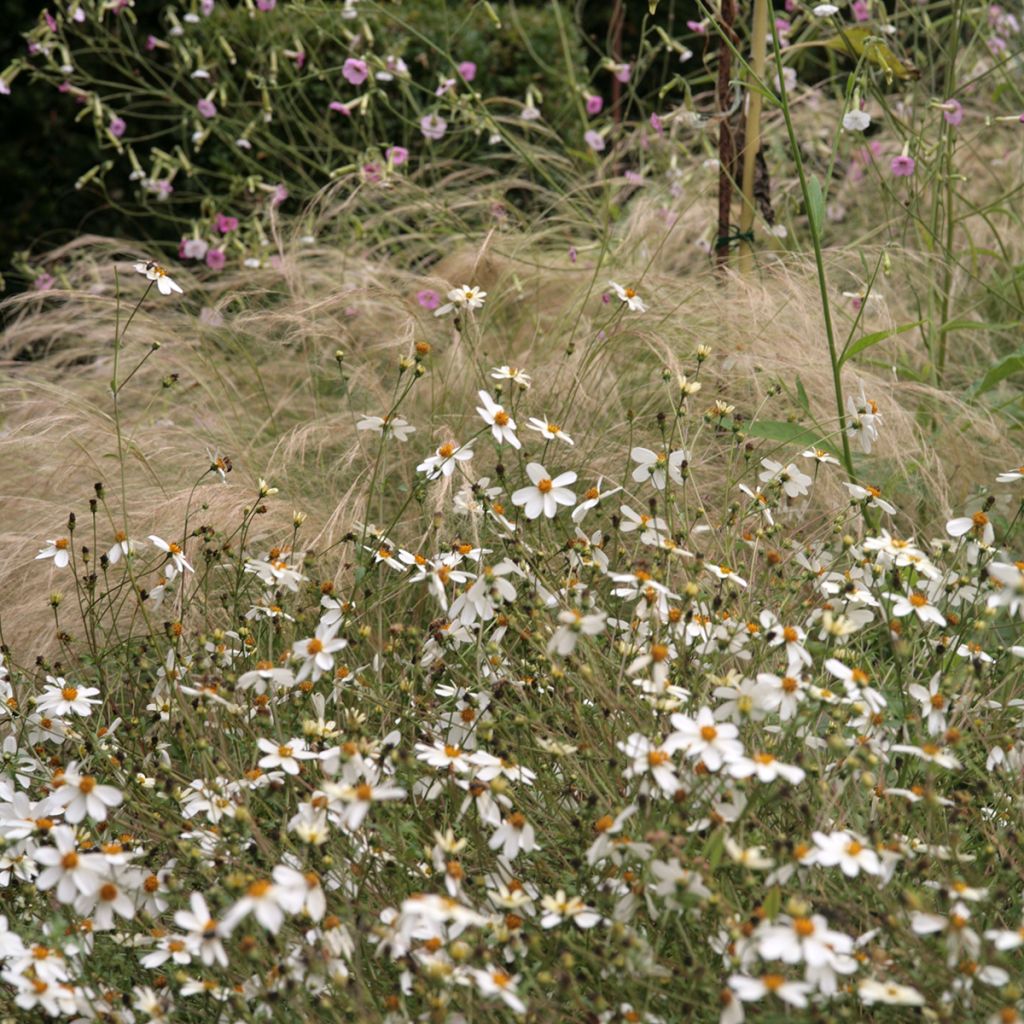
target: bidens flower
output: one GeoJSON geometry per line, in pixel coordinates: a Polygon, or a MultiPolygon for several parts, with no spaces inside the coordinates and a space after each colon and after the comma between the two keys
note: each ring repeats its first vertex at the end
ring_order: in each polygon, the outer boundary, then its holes
{"type": "Polygon", "coordinates": [[[646,312],[647,308],[644,302],[634,289],[623,286],[613,281],[609,281],[609,285],[620,300],[626,304],[629,310],[639,312],[646,312]]]}
{"type": "Polygon", "coordinates": [[[140,262],[135,263],[134,268],[136,272],[144,275],[149,281],[156,282],[158,290],[162,295],[168,295],[174,292],[182,294],[182,290],[172,278],[168,276],[167,271],[160,265],[154,261],[140,262]]]}
{"type": "Polygon", "coordinates": [[[475,286],[464,285],[451,290],[447,294],[448,302],[435,310],[434,315],[439,317],[455,309],[467,308],[472,310],[481,308],[484,303],[487,293],[475,286]]]}
{"type": "Polygon", "coordinates": [[[517,506],[523,506],[527,519],[536,519],[542,514],[548,518],[552,518],[556,515],[559,505],[572,506],[576,501],[576,495],[566,486],[575,482],[578,474],[571,471],[562,474],[552,479],[544,467],[538,463],[530,463],[527,467],[527,474],[534,486],[517,489],[512,495],[512,503],[517,506]]]}

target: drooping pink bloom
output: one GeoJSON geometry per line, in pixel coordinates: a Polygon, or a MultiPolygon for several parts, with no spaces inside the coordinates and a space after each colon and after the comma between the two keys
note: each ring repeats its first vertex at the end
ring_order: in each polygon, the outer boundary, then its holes
{"type": "Polygon", "coordinates": [[[282,184],[278,184],[275,188],[271,200],[271,205],[273,209],[279,206],[289,198],[289,190],[282,184]]]}
{"type": "Polygon", "coordinates": [[[116,138],[121,138],[125,133],[127,126],[125,120],[118,116],[114,116],[111,120],[108,127],[110,134],[116,138]]]}
{"type": "Polygon", "coordinates": [[[381,179],[381,169],[379,164],[372,162],[368,162],[361,167],[362,173],[365,180],[372,183],[379,183],[381,179]]]}
{"type": "Polygon", "coordinates": [[[913,158],[906,154],[902,154],[893,158],[891,164],[891,168],[892,174],[896,177],[909,177],[913,175],[916,167],[916,162],[913,158]]]}
{"type": "Polygon", "coordinates": [[[207,98],[202,98],[197,103],[197,109],[202,118],[211,119],[217,115],[217,108],[213,101],[207,98]]]}
{"type": "Polygon", "coordinates": [[[584,133],[584,140],[590,149],[596,152],[602,152],[606,147],[606,143],[604,137],[598,132],[593,130],[589,130],[584,133]]]}
{"type": "Polygon", "coordinates": [[[349,106],[339,101],[331,101],[328,105],[329,110],[343,115],[344,116],[350,116],[351,110],[349,106]]]}
{"type": "Polygon", "coordinates": [[[600,95],[592,94],[587,94],[585,104],[587,113],[592,116],[599,114],[603,108],[603,99],[600,95]]]}
{"type": "Polygon", "coordinates": [[[432,141],[440,140],[446,132],[448,126],[446,121],[435,114],[429,114],[421,118],[419,123],[421,131],[425,138],[432,141]]]}
{"type": "Polygon", "coordinates": [[[210,248],[205,256],[205,263],[211,270],[218,271],[222,270],[226,264],[226,255],[224,251],[220,249],[210,248]]]}
{"type": "Polygon", "coordinates": [[[958,101],[954,99],[949,99],[943,105],[943,116],[946,122],[952,126],[957,126],[962,122],[964,114],[962,104],[958,101]]]}
{"type": "Polygon", "coordinates": [[[851,12],[856,22],[863,22],[869,20],[870,16],[870,10],[866,0],[855,0],[851,5],[851,12]]]}
{"type": "Polygon", "coordinates": [[[237,230],[239,226],[238,218],[221,213],[217,213],[215,220],[215,227],[218,232],[222,234],[227,234],[237,230]]]}
{"type": "Polygon", "coordinates": [[[53,276],[45,272],[38,275],[33,282],[33,289],[37,291],[45,291],[50,290],[54,287],[56,280],[53,276]]]}
{"type": "Polygon", "coordinates": [[[652,128],[659,137],[663,137],[664,135],[663,124],[660,118],[655,112],[650,115],[650,124],[652,128]]]}
{"type": "Polygon", "coordinates": [[[459,73],[467,83],[473,81],[477,72],[477,65],[471,61],[465,61],[458,64],[457,69],[459,73]]]}
{"type": "Polygon", "coordinates": [[[426,310],[434,310],[438,308],[441,302],[440,295],[435,291],[431,289],[425,289],[417,292],[416,298],[419,305],[426,310]]]}
{"type": "Polygon", "coordinates": [[[344,63],[342,70],[342,76],[351,84],[357,86],[365,82],[369,74],[367,63],[363,59],[349,57],[344,63]]]}
{"type": "Polygon", "coordinates": [[[403,165],[408,161],[409,155],[409,151],[405,147],[399,146],[394,146],[386,149],[385,155],[392,167],[398,167],[403,165]]]}

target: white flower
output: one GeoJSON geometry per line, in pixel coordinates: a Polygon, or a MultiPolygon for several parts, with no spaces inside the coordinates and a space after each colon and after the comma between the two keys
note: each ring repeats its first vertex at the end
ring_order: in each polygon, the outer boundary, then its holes
{"type": "Polygon", "coordinates": [[[884,594],[887,598],[894,601],[892,612],[896,617],[903,617],[912,613],[916,614],[921,622],[932,622],[939,626],[946,626],[946,620],[939,610],[930,604],[928,597],[920,592],[912,590],[908,595],[889,593],[884,594]]]}
{"type": "Polygon", "coordinates": [[[971,532],[984,546],[991,546],[994,541],[994,529],[989,519],[984,513],[979,511],[972,516],[961,517],[946,522],[946,529],[951,537],[960,538],[971,532]]]}
{"type": "Polygon", "coordinates": [[[42,847],[35,850],[33,860],[43,868],[36,880],[36,886],[42,893],[54,888],[58,902],[69,905],[81,895],[93,896],[98,892],[106,868],[101,855],[90,853],[78,853],[74,829],[63,825],[58,825],[49,830],[49,836],[55,845],[42,847]]]}
{"type": "Polygon", "coordinates": [[[560,924],[565,920],[570,920],[581,929],[587,929],[593,927],[601,921],[601,915],[585,904],[577,897],[568,898],[563,890],[558,890],[554,896],[543,896],[541,903],[545,912],[540,921],[541,927],[545,929],[549,929],[560,924]]]}
{"type": "Polygon", "coordinates": [[[487,970],[472,969],[472,974],[480,993],[486,996],[497,996],[514,1012],[522,1014],[526,1012],[526,1006],[520,998],[516,995],[514,987],[519,976],[511,976],[501,969],[492,968],[487,970]]]}
{"type": "Polygon", "coordinates": [[[115,535],[114,543],[108,551],[106,556],[109,564],[112,565],[117,564],[123,556],[126,557],[134,554],[138,549],[146,546],[144,542],[129,539],[123,531],[118,531],[115,535]]]}
{"type": "Polygon", "coordinates": [[[1017,468],[1000,473],[996,478],[997,482],[1004,483],[1018,482],[1024,479],[1024,465],[1017,468]]]}
{"type": "Polygon", "coordinates": [[[573,439],[563,431],[561,427],[556,424],[538,418],[530,417],[527,424],[533,429],[543,435],[546,441],[557,439],[571,446],[574,445],[573,439]]]}
{"type": "Polygon", "coordinates": [[[780,778],[795,785],[803,781],[806,773],[802,768],[780,762],[773,755],[765,753],[756,753],[749,756],[744,755],[729,762],[725,769],[735,778],[757,777],[760,782],[768,783],[780,778]]]}
{"type": "Polygon", "coordinates": [[[758,1001],[768,994],[774,994],[785,1003],[798,1008],[808,1007],[808,996],[813,990],[812,986],[806,982],[786,980],[782,975],[769,974],[756,978],[735,974],[728,979],[728,984],[740,1001],[745,1002],[758,1001]]]}
{"type": "Polygon", "coordinates": [[[878,412],[877,404],[872,400],[866,399],[862,385],[859,402],[851,396],[847,397],[846,405],[850,418],[847,424],[847,431],[851,439],[857,440],[864,454],[870,454],[874,443],[878,438],[878,428],[882,421],[882,417],[878,412]]]}
{"type": "Polygon", "coordinates": [[[813,13],[818,17],[827,17],[838,13],[839,8],[835,5],[830,3],[817,4],[813,9],[813,13]]]}
{"type": "Polygon", "coordinates": [[[791,498],[796,498],[807,494],[812,483],[812,478],[801,472],[793,462],[785,466],[770,459],[762,459],[761,464],[765,471],[759,474],[759,480],[763,483],[769,483],[778,480],[785,494],[791,498]]]}
{"type": "Polygon", "coordinates": [[[302,738],[292,738],[285,744],[279,744],[274,741],[262,737],[257,740],[257,746],[266,754],[258,762],[258,767],[270,770],[279,769],[290,775],[298,775],[300,771],[299,760],[317,759],[318,755],[314,752],[307,749],[306,741],[302,738]]]}
{"type": "Polygon", "coordinates": [[[501,856],[509,861],[513,860],[520,852],[529,853],[538,848],[536,842],[535,830],[521,813],[513,813],[506,818],[488,841],[489,848],[493,850],[501,850],[501,856]]]}
{"type": "Polygon", "coordinates": [[[811,835],[817,847],[815,854],[815,862],[823,866],[839,866],[846,877],[855,877],[862,871],[871,875],[881,875],[882,867],[881,862],[876,852],[868,846],[863,838],[845,831],[839,831],[829,834],[816,831],[811,835]]]}
{"type": "Polygon", "coordinates": [[[667,750],[683,749],[686,756],[700,761],[712,772],[717,771],[722,765],[736,760],[743,755],[742,743],[737,739],[738,729],[733,723],[717,723],[710,708],[702,707],[694,719],[680,713],[672,714],[670,721],[676,731],[669,736],[664,745],[667,750]]]}
{"type": "Polygon", "coordinates": [[[851,953],[854,941],[848,936],[831,930],[826,919],[821,915],[790,918],[783,914],[778,924],[763,924],[755,934],[759,955],[765,959],[777,959],[790,964],[804,962],[810,967],[820,967],[833,963],[838,955],[851,953]]]}
{"type": "Polygon", "coordinates": [[[296,676],[296,682],[300,683],[308,677],[315,683],[325,672],[333,671],[334,664],[334,654],[347,646],[347,641],[335,636],[341,624],[340,620],[330,625],[320,623],[316,629],[314,637],[296,642],[292,649],[292,656],[305,659],[296,676]]]}
{"type": "Polygon", "coordinates": [[[175,292],[182,295],[182,289],[168,275],[166,270],[160,265],[153,261],[140,262],[135,263],[134,268],[136,272],[144,275],[150,281],[155,281],[159,292],[165,296],[175,292]]]}
{"type": "Polygon", "coordinates": [[[827,464],[840,465],[839,460],[834,456],[828,452],[821,449],[813,448],[805,450],[801,453],[802,457],[814,459],[818,464],[827,464]]]}
{"type": "Polygon", "coordinates": [[[150,535],[148,539],[159,549],[165,552],[172,563],[177,573],[190,572],[194,571],[192,567],[185,558],[183,550],[179,545],[173,542],[167,542],[155,535],[150,535]]]}
{"type": "Polygon", "coordinates": [[[464,285],[450,290],[447,294],[448,302],[434,311],[435,317],[443,316],[455,309],[460,310],[464,308],[472,310],[478,309],[483,306],[487,293],[475,286],[464,285]]]}
{"type": "Polygon", "coordinates": [[[63,677],[47,676],[48,686],[37,700],[37,709],[59,717],[72,713],[82,717],[91,716],[91,706],[102,702],[94,696],[100,692],[97,687],[76,687],[68,684],[63,677]]]}
{"type": "Polygon", "coordinates": [[[720,580],[729,582],[744,588],[748,585],[746,580],[736,574],[732,568],[724,564],[706,563],[704,568],[710,572],[720,580]]]}
{"type": "Polygon", "coordinates": [[[400,417],[366,415],[356,424],[356,428],[361,431],[370,430],[384,437],[392,436],[400,442],[406,441],[416,428],[400,417]]]}
{"type": "Polygon", "coordinates": [[[188,933],[190,947],[193,952],[198,951],[204,964],[208,966],[218,963],[227,968],[229,961],[221,940],[229,934],[230,928],[212,917],[202,894],[193,892],[190,897],[190,911],[177,911],[174,916],[175,924],[188,933]]]}
{"type": "Polygon", "coordinates": [[[844,486],[849,490],[852,499],[860,501],[866,501],[868,507],[880,509],[891,515],[896,513],[896,508],[882,498],[880,489],[870,485],[863,486],[848,482],[844,482],[844,486]]]}
{"type": "Polygon", "coordinates": [[[355,785],[343,786],[333,783],[325,784],[325,790],[333,800],[339,801],[345,805],[340,816],[341,826],[353,832],[360,828],[374,801],[403,800],[406,795],[406,790],[395,786],[378,785],[365,780],[355,785]]]}
{"type": "Polygon", "coordinates": [[[527,519],[535,519],[542,515],[548,518],[554,518],[560,505],[572,507],[575,503],[577,496],[566,486],[575,482],[577,478],[576,473],[571,471],[562,474],[552,479],[544,467],[538,463],[528,463],[526,472],[533,485],[516,490],[511,497],[512,503],[517,506],[523,506],[527,519]]]}
{"type": "Polygon", "coordinates": [[[65,820],[73,825],[88,817],[96,822],[106,821],[108,808],[116,807],[122,803],[123,795],[116,787],[98,784],[93,776],[82,776],[77,772],[75,762],[71,762],[57,781],[62,783],[54,794],[55,801],[65,807],[65,820]]]}
{"type": "MultiPolygon", "coordinates": [[[[320,921],[326,912],[326,897],[319,877],[314,871],[308,870],[304,872],[288,864],[280,864],[274,867],[272,874],[276,889],[276,900],[285,911],[291,914],[305,913],[312,921],[320,921]]],[[[301,863],[296,859],[295,864],[301,863]]]]}
{"type": "Polygon", "coordinates": [[[681,485],[685,482],[682,474],[683,462],[688,463],[690,456],[689,452],[682,450],[656,452],[643,447],[636,447],[631,450],[630,456],[637,464],[632,473],[632,479],[639,483],[649,480],[656,489],[664,490],[668,478],[681,485]]]}
{"type": "Polygon", "coordinates": [[[927,762],[937,764],[948,769],[957,769],[961,767],[959,760],[946,749],[930,743],[917,746],[906,744],[895,744],[889,749],[894,752],[904,752],[920,758],[927,762]]]}
{"type": "Polygon", "coordinates": [[[927,689],[918,683],[911,684],[908,688],[909,695],[919,702],[922,716],[926,718],[927,729],[930,735],[939,735],[945,732],[947,727],[946,713],[949,706],[949,701],[940,691],[941,671],[933,676],[927,689]]]}
{"type": "Polygon", "coordinates": [[[40,550],[35,559],[52,559],[56,568],[62,568],[67,567],[70,561],[70,540],[64,537],[46,541],[47,546],[40,550]]]}
{"type": "Polygon", "coordinates": [[[883,982],[873,979],[864,979],[858,983],[857,989],[858,995],[862,1002],[869,1006],[875,1003],[906,1006],[924,1006],[926,1001],[923,995],[913,987],[892,982],[883,982]]]}
{"type": "Polygon", "coordinates": [[[284,920],[284,916],[278,886],[265,879],[258,879],[249,885],[244,896],[234,904],[225,916],[223,924],[226,929],[231,930],[233,926],[251,912],[262,927],[273,934],[278,932],[284,920]]]}
{"type": "Polygon", "coordinates": [[[449,441],[442,444],[437,448],[435,453],[416,466],[416,471],[425,473],[427,480],[435,480],[442,476],[450,478],[459,462],[465,462],[473,458],[474,453],[471,444],[461,446],[454,442],[449,441]]]}
{"type": "Polygon", "coordinates": [[[506,442],[516,449],[521,448],[521,443],[515,433],[516,427],[515,422],[502,406],[496,403],[487,392],[480,390],[478,395],[482,404],[476,410],[481,417],[491,428],[494,439],[499,444],[506,442]]]}
{"type": "Polygon", "coordinates": [[[645,304],[634,289],[621,286],[613,281],[609,281],[609,287],[611,287],[619,299],[626,304],[630,311],[642,312],[646,312],[647,308],[645,304]]]}
{"type": "Polygon", "coordinates": [[[849,132],[863,132],[871,125],[871,116],[864,111],[857,109],[847,111],[842,120],[842,124],[844,129],[849,132]]]}
{"type": "Polygon", "coordinates": [[[506,365],[502,365],[491,370],[490,376],[496,380],[507,380],[515,382],[524,390],[529,389],[531,382],[531,376],[523,370],[517,367],[506,365]]]}
{"type": "Polygon", "coordinates": [[[672,795],[681,788],[672,759],[673,749],[666,744],[657,745],[639,733],[632,733],[625,742],[618,742],[617,747],[633,762],[624,772],[625,778],[641,777],[649,773],[662,791],[672,795]]]}

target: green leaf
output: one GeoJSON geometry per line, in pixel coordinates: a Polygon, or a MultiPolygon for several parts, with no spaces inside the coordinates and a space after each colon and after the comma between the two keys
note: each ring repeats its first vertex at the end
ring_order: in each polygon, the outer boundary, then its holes
{"type": "Polygon", "coordinates": [[[940,326],[939,331],[945,333],[953,331],[972,330],[1005,331],[1021,329],[1021,322],[999,323],[957,319],[946,322],[940,326]]]}
{"type": "Polygon", "coordinates": [[[811,227],[816,238],[821,239],[825,218],[825,201],[820,182],[816,176],[811,176],[807,184],[807,212],[811,227]]]}
{"type": "Polygon", "coordinates": [[[841,355],[839,361],[839,367],[843,366],[847,360],[867,349],[893,336],[907,332],[921,326],[923,321],[918,321],[902,325],[896,328],[879,331],[861,337],[847,346],[841,355]]]}
{"type": "Polygon", "coordinates": [[[747,436],[767,439],[803,448],[818,448],[838,456],[839,452],[834,444],[822,440],[815,431],[801,425],[782,421],[754,421],[743,426],[747,436]]]}
{"type": "Polygon", "coordinates": [[[1008,377],[1024,371],[1024,346],[1015,352],[1001,359],[988,370],[982,379],[973,385],[971,390],[974,395],[979,395],[992,389],[1008,377]]]}
{"type": "Polygon", "coordinates": [[[725,833],[723,829],[719,828],[713,831],[707,840],[704,851],[704,856],[713,872],[719,866],[723,858],[725,833]]]}
{"type": "Polygon", "coordinates": [[[809,399],[802,381],[798,375],[795,384],[798,403],[806,414],[810,415],[809,399]]]}
{"type": "Polygon", "coordinates": [[[769,920],[774,919],[778,914],[781,908],[781,890],[779,886],[773,886],[766,897],[763,902],[764,915],[769,920]]]}

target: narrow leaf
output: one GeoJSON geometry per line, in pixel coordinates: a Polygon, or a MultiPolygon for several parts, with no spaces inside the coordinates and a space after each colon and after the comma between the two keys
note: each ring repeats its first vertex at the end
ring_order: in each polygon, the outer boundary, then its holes
{"type": "Polygon", "coordinates": [[[865,335],[848,345],[840,357],[839,362],[840,368],[848,360],[863,351],[889,338],[920,327],[923,321],[916,322],[902,325],[896,328],[884,330],[865,335]]]}

